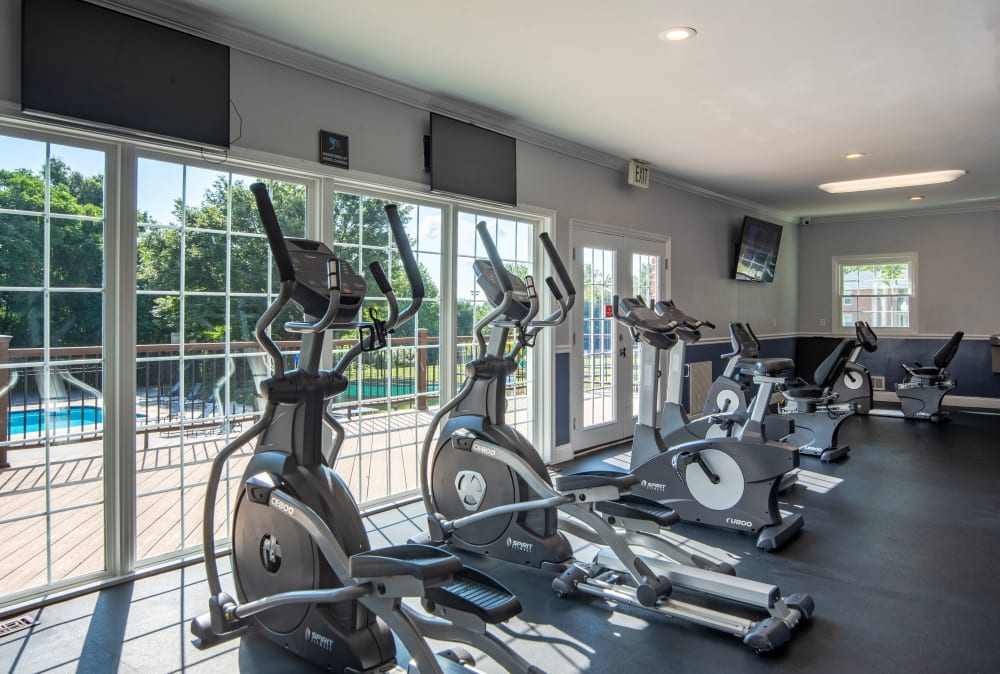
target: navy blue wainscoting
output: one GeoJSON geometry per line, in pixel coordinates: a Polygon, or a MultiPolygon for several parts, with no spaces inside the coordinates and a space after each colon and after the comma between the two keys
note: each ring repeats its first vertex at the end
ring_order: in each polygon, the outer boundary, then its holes
{"type": "Polygon", "coordinates": [[[571,354],[567,352],[555,353],[555,430],[555,446],[568,444],[571,438],[570,427],[571,412],[570,407],[570,376],[571,354]]]}
{"type": "MultiPolygon", "coordinates": [[[[879,336],[877,349],[874,353],[862,352],[858,360],[874,374],[886,377],[886,391],[894,391],[894,384],[901,382],[906,374],[900,364],[918,361],[927,366],[932,365],[935,352],[946,343],[947,338],[892,338],[879,336]]],[[[959,384],[952,394],[975,397],[1000,397],[1000,374],[991,373],[991,354],[988,340],[964,338],[947,370],[959,384]]],[[[812,374],[816,367],[832,350],[841,338],[833,337],[800,337],[796,350],[796,369],[798,376],[812,381],[812,374]]]]}

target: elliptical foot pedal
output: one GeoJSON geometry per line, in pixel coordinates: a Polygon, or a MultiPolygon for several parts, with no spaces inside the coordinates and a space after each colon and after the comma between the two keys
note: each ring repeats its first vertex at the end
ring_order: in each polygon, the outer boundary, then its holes
{"type": "Polygon", "coordinates": [[[374,578],[394,576],[409,576],[426,581],[433,581],[460,573],[464,567],[461,561],[449,552],[429,546],[417,545],[398,545],[368,551],[352,555],[349,561],[349,574],[355,578],[374,578]]]}
{"type": "Polygon", "coordinates": [[[447,585],[427,589],[425,595],[425,606],[433,612],[450,609],[476,615],[486,623],[493,624],[503,622],[520,613],[522,607],[516,596],[500,583],[491,577],[473,568],[466,567],[454,575],[454,581],[447,585]]]}
{"type": "Polygon", "coordinates": [[[783,546],[800,532],[805,524],[801,514],[795,513],[784,518],[781,523],[764,527],[759,532],[756,545],[760,549],[767,551],[777,550],[783,546]]]}
{"type": "Polygon", "coordinates": [[[625,495],[615,501],[602,501],[595,504],[595,510],[603,514],[613,517],[620,517],[653,522],[660,526],[667,527],[680,522],[681,518],[674,510],[655,501],[631,495],[625,495]]]}
{"type": "Polygon", "coordinates": [[[589,471],[580,473],[554,476],[552,480],[553,486],[559,492],[575,491],[610,486],[616,487],[621,490],[626,490],[640,482],[640,478],[630,473],[623,473],[611,471],[589,471]]]}
{"type": "Polygon", "coordinates": [[[757,623],[743,638],[743,642],[759,653],[770,651],[790,641],[791,637],[791,632],[787,625],[781,620],[776,618],[768,618],[757,623]]]}

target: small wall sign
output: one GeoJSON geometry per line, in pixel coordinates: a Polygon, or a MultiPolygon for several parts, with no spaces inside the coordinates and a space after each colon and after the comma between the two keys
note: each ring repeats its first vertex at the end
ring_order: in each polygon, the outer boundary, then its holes
{"type": "Polygon", "coordinates": [[[628,167],[627,180],[629,185],[638,187],[648,189],[650,185],[650,171],[649,166],[645,161],[633,159],[629,161],[628,167]]]}
{"type": "Polygon", "coordinates": [[[348,136],[322,130],[320,130],[320,138],[319,159],[320,163],[334,166],[340,168],[349,169],[349,151],[348,136]]]}

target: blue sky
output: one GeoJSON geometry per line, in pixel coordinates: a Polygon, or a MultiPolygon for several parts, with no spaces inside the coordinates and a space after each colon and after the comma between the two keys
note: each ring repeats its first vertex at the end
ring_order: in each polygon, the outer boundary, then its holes
{"type": "MultiPolygon", "coordinates": [[[[139,210],[147,210],[156,221],[163,223],[170,222],[174,199],[179,198],[182,192],[182,165],[148,159],[139,159],[139,189],[137,195],[139,210]]],[[[44,142],[0,135],[0,170],[12,170],[27,168],[37,173],[44,166],[46,146],[44,142]]],[[[54,144],[50,146],[52,155],[62,160],[72,169],[86,176],[103,175],[105,171],[105,154],[100,151],[63,145],[54,144]]],[[[201,196],[220,172],[203,169],[189,169],[187,175],[187,190],[189,195],[201,196]]]]}

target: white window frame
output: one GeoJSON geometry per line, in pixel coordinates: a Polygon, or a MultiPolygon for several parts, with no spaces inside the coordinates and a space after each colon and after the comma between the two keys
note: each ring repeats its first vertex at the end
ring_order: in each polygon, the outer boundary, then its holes
{"type": "MultiPolygon", "coordinates": [[[[853,335],[855,331],[853,324],[849,326],[842,325],[844,297],[856,298],[861,296],[857,295],[844,296],[842,284],[842,270],[843,266],[906,264],[910,268],[909,327],[873,326],[879,334],[900,335],[909,335],[918,333],[918,257],[916,252],[837,256],[832,257],[832,303],[833,307],[831,325],[833,334],[853,335]]],[[[882,295],[873,294],[872,297],[877,297],[882,295]]]]}

